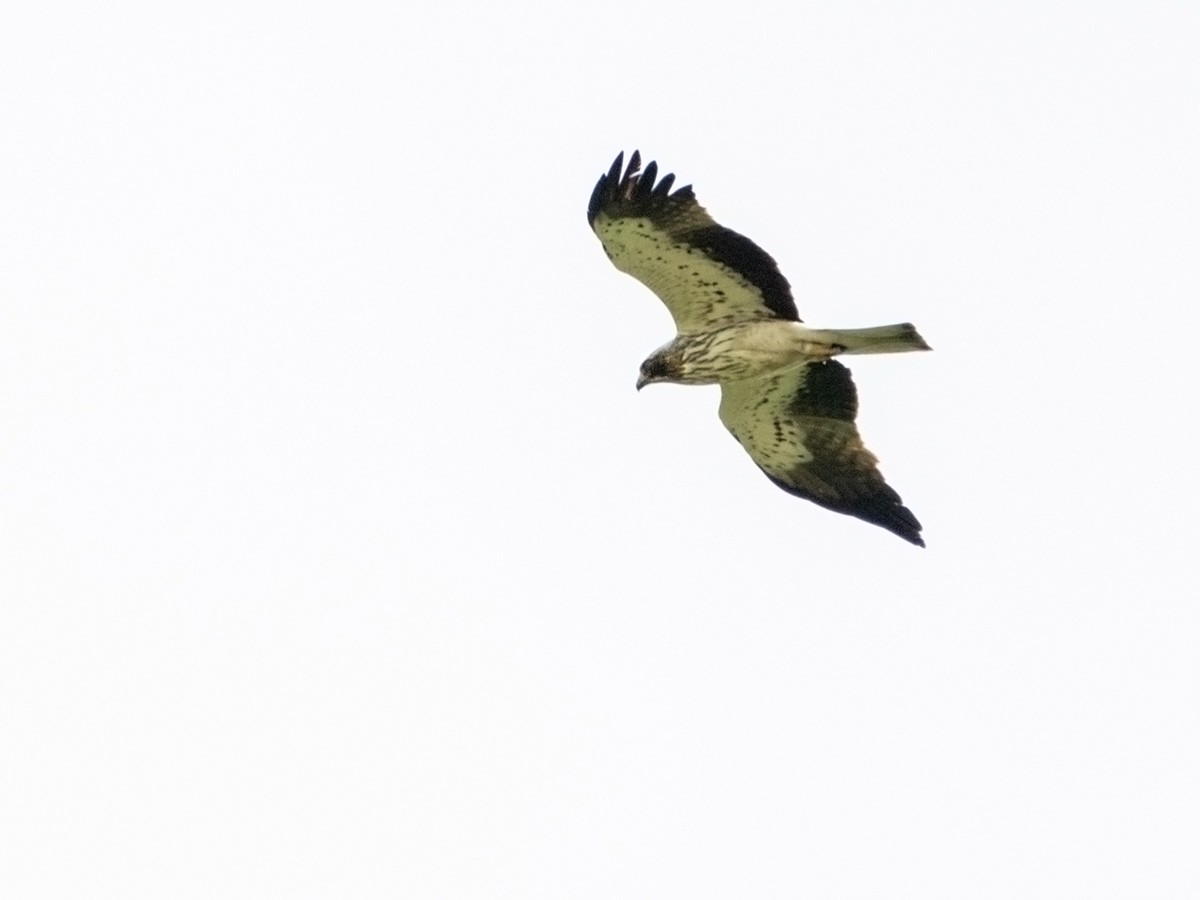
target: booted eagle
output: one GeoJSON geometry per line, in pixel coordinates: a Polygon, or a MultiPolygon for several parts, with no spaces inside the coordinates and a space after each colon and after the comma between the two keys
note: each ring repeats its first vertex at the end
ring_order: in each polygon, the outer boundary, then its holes
{"type": "Polygon", "coordinates": [[[677,336],[642,362],[637,387],[657,382],[721,385],[720,419],[771,481],[787,492],[882,527],[916,545],[924,546],[920,523],[878,471],[876,457],[865,448],[855,425],[858,396],[848,368],[832,358],[842,354],[891,353],[930,349],[911,323],[859,329],[814,329],[801,324],[789,285],[772,258],[751,240],[716,223],[698,203],[690,185],[673,190],[674,174],[659,179],[655,161],[642,171],[637,150],[623,171],[623,152],[597,183],[588,206],[588,221],[614,265],[649,287],[664,302],[676,325],[677,336]]]}

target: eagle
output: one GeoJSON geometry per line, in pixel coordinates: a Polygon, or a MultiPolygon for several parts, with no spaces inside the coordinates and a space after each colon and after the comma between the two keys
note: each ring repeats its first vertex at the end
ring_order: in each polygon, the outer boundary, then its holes
{"type": "Polygon", "coordinates": [[[911,323],[852,329],[815,329],[802,324],[789,285],[772,257],[747,237],[716,223],[698,202],[690,185],[673,190],[675,175],[658,176],[658,165],[651,161],[642,172],[640,153],[634,150],[625,169],[623,151],[596,184],[586,211],[589,224],[615,267],[639,280],[659,297],[675,321],[677,335],[642,362],[636,388],[659,382],[721,386],[719,419],[771,481],[786,492],[881,527],[918,546],[925,546],[919,521],[879,473],[876,457],[865,447],[855,424],[859,400],[849,369],[833,358],[840,355],[906,352],[931,349],[911,323]]]}

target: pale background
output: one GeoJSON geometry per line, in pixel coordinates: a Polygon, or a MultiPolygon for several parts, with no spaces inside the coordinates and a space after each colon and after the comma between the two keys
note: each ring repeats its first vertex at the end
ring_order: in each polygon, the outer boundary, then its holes
{"type": "Polygon", "coordinates": [[[1196,360],[1200,294],[1200,5],[1190,2],[504,4],[238,3],[6,3],[0,17],[0,892],[4,897],[289,898],[1164,898],[1200,896],[1200,660],[1196,360]],[[692,184],[711,212],[776,255],[809,322],[848,326],[914,320],[936,353],[853,360],[867,441],[926,528],[928,551],[783,494],[761,475],[716,420],[716,389],[633,386],[639,361],[672,334],[669,317],[648,291],[611,268],[585,222],[587,196],[618,150],[637,149],[692,184]]]}

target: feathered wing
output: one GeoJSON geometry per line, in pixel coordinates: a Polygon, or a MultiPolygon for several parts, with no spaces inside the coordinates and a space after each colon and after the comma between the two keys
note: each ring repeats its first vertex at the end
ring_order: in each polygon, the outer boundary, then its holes
{"type": "Polygon", "coordinates": [[[825,360],[767,376],[722,384],[720,419],[764,472],[781,489],[832,510],[874,523],[917,545],[924,546],[920,523],[879,473],[876,457],[865,448],[856,428],[857,394],[848,368],[834,360],[825,360]]]}
{"type": "Polygon", "coordinates": [[[716,223],[698,203],[690,185],[671,191],[675,175],[668,174],[656,183],[657,165],[652,161],[640,175],[640,155],[636,150],[622,174],[623,154],[618,155],[609,172],[599,179],[589,203],[588,220],[615,266],[648,286],[665,303],[680,333],[692,333],[738,322],[770,318],[799,320],[789,285],[772,258],[752,241],[716,223]]]}

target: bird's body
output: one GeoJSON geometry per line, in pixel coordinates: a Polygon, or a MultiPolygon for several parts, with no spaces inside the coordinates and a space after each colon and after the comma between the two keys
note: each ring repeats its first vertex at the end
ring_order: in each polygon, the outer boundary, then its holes
{"type": "Polygon", "coordinates": [[[717,384],[762,376],[793,368],[801,364],[842,354],[896,352],[915,349],[912,345],[916,332],[911,325],[885,326],[878,328],[829,330],[810,328],[797,321],[766,319],[725,325],[711,330],[679,335],[652,355],[651,360],[664,359],[670,367],[670,377],[650,379],[645,383],[659,380],[692,385],[717,384]],[[895,350],[880,349],[885,346],[895,346],[895,350]]]}
{"type": "Polygon", "coordinates": [[[920,524],[878,472],[875,458],[863,445],[856,428],[857,395],[848,370],[831,357],[843,354],[886,353],[929,349],[914,327],[909,323],[858,329],[813,329],[801,323],[788,284],[771,257],[749,239],[717,224],[697,202],[689,185],[672,192],[673,174],[656,183],[657,167],[652,161],[642,174],[636,151],[622,177],[623,153],[596,185],[587,217],[613,264],[649,286],[663,301],[675,320],[678,335],[642,363],[637,387],[656,382],[722,385],[721,420],[764,472],[780,488],[832,509],[879,525],[922,547],[920,524]]]}

